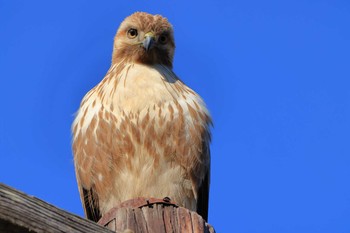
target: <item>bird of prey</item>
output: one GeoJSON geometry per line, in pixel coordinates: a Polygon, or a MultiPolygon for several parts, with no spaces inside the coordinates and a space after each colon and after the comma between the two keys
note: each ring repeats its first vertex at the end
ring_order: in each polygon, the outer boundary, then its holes
{"type": "Polygon", "coordinates": [[[97,221],[113,207],[127,200],[139,197],[160,198],[168,197],[178,205],[197,212],[207,221],[210,168],[210,153],[209,149],[210,137],[211,117],[201,97],[181,81],[172,70],[175,45],[172,25],[164,17],[141,12],[136,12],[125,19],[121,24],[115,36],[111,66],[102,81],[86,94],[82,101],[72,126],[74,162],[81,199],[87,218],[97,221]]]}

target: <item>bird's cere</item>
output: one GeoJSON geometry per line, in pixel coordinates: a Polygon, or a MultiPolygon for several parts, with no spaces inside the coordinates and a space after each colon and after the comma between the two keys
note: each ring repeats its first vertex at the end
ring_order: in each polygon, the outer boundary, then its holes
{"type": "Polygon", "coordinates": [[[145,34],[145,36],[144,40],[142,44],[143,44],[143,46],[146,50],[147,51],[151,49],[155,41],[155,40],[154,36],[152,32],[149,32],[145,34]]]}

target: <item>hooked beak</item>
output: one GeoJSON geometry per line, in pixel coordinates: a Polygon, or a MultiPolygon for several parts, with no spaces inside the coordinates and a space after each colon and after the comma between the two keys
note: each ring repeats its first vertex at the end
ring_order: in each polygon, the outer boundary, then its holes
{"type": "Polygon", "coordinates": [[[155,41],[155,38],[153,33],[151,32],[149,32],[145,34],[145,37],[142,43],[142,44],[146,51],[149,51],[152,47],[155,41]]]}

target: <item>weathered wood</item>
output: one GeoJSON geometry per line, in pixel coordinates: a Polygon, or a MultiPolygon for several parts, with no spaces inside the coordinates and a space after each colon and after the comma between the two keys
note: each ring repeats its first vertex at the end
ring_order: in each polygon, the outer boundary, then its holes
{"type": "Polygon", "coordinates": [[[127,201],[115,207],[105,214],[98,224],[65,211],[51,205],[37,198],[28,195],[0,183],[0,233],[4,232],[9,233],[61,233],[65,232],[80,233],[111,233],[115,232],[132,233],[211,233],[215,232],[213,228],[203,220],[201,216],[194,212],[179,206],[167,199],[139,198],[127,201]]]}
{"type": "Polygon", "coordinates": [[[21,192],[0,183],[0,232],[13,233],[24,233],[28,232],[45,233],[61,233],[65,232],[90,233],[111,233],[113,232],[89,220],[85,219],[73,214],[69,213],[32,196],[27,195],[21,192]]]}
{"type": "Polygon", "coordinates": [[[195,212],[189,210],[179,206],[167,200],[166,201],[152,198],[148,199],[146,198],[137,198],[126,202],[113,208],[98,222],[100,224],[114,231],[136,233],[211,233],[215,232],[213,228],[203,220],[203,218],[195,212]]]}

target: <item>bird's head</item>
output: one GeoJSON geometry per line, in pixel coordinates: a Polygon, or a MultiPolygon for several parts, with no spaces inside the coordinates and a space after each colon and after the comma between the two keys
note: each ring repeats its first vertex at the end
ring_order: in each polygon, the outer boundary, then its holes
{"type": "Polygon", "coordinates": [[[172,68],[172,64],[175,46],[172,26],[167,19],[159,15],[153,15],[142,12],[136,12],[123,21],[120,26],[115,37],[112,59],[112,64],[118,63],[123,61],[147,64],[162,64],[172,68]]]}

